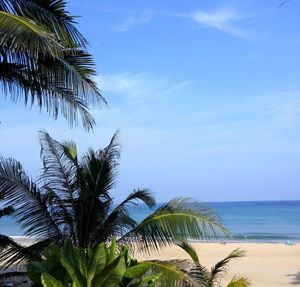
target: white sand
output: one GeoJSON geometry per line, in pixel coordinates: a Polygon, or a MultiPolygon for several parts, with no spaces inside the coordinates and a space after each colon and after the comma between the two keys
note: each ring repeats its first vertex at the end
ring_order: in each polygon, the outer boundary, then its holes
{"type": "MultiPolygon", "coordinates": [[[[293,287],[300,286],[300,243],[293,246],[288,246],[282,243],[228,243],[225,245],[217,243],[192,243],[196,249],[201,262],[205,266],[210,267],[218,261],[222,259],[235,249],[239,247],[247,252],[244,258],[231,262],[227,278],[224,279],[223,286],[234,275],[245,276],[249,279],[254,287],[286,287],[288,286],[293,287]]],[[[151,256],[147,255],[136,254],[137,259],[141,260],[154,259],[164,260],[169,259],[185,259],[189,258],[187,254],[177,246],[172,246],[161,250],[161,252],[151,252],[151,256]]],[[[20,243],[25,245],[29,245],[33,243],[33,239],[19,237],[14,239],[20,243]]]]}
{"type": "MultiPolygon", "coordinates": [[[[224,245],[217,243],[194,243],[192,245],[196,248],[200,260],[203,265],[209,267],[226,256],[233,250],[239,247],[246,251],[246,257],[231,262],[228,277],[223,282],[223,286],[227,286],[225,284],[228,280],[228,278],[234,275],[246,276],[251,282],[254,287],[271,287],[300,286],[300,243],[293,246],[288,246],[282,243],[228,243],[224,245]]],[[[162,249],[160,253],[152,252],[150,256],[142,255],[137,255],[138,259],[158,259],[162,260],[167,259],[183,259],[188,258],[187,254],[177,246],[173,246],[173,247],[162,249]]]]}

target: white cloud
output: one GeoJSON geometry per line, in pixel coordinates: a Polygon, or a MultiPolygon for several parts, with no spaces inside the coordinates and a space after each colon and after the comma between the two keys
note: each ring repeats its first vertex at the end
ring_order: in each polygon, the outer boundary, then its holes
{"type": "Polygon", "coordinates": [[[204,27],[210,27],[229,34],[240,37],[244,37],[248,35],[243,29],[239,27],[239,23],[244,20],[253,16],[246,15],[231,9],[220,9],[212,12],[198,11],[191,14],[190,17],[192,19],[196,22],[204,27]]]}
{"type": "Polygon", "coordinates": [[[138,100],[153,99],[155,98],[169,95],[175,92],[188,85],[189,85],[190,81],[181,81],[174,83],[169,78],[165,77],[156,77],[146,73],[136,73],[128,71],[120,73],[112,74],[105,74],[98,76],[99,84],[103,91],[109,93],[118,94],[123,97],[125,96],[130,98],[130,100],[138,100]]]}
{"type": "Polygon", "coordinates": [[[299,123],[300,121],[300,100],[296,100],[285,103],[278,107],[274,109],[275,119],[282,125],[289,127],[293,127],[299,123]]]}
{"type": "Polygon", "coordinates": [[[117,25],[112,28],[114,31],[121,32],[125,32],[129,31],[132,27],[137,25],[149,23],[152,19],[153,18],[153,14],[151,13],[143,13],[140,15],[131,15],[126,18],[121,24],[117,25]]]}
{"type": "Polygon", "coordinates": [[[248,32],[241,28],[241,22],[247,19],[255,17],[255,15],[247,15],[236,10],[227,8],[221,8],[210,12],[201,10],[190,13],[165,12],[153,11],[145,11],[141,13],[133,13],[128,16],[122,23],[113,27],[113,30],[119,32],[126,32],[130,30],[133,26],[139,25],[151,22],[153,18],[159,16],[172,18],[183,19],[187,18],[194,21],[199,24],[206,28],[210,27],[229,34],[239,37],[244,37],[248,36],[248,32]]]}

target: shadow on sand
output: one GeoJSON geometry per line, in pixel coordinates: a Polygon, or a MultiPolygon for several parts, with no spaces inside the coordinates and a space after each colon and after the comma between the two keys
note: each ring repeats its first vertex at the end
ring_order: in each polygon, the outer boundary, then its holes
{"type": "Polygon", "coordinates": [[[289,274],[285,275],[291,279],[290,284],[295,285],[299,285],[300,287],[300,270],[299,272],[291,274],[289,274]]]}

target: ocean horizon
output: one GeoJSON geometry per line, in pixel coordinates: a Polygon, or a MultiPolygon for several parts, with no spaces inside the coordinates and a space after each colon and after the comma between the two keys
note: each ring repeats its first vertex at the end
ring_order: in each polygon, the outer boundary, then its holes
{"type": "MultiPolygon", "coordinates": [[[[229,241],[258,242],[284,242],[289,241],[296,242],[300,242],[300,200],[290,200],[288,201],[245,201],[223,202],[203,202],[204,206],[212,208],[218,215],[225,226],[229,231],[232,237],[229,241]]],[[[8,216],[0,219],[0,234],[4,234],[10,236],[25,236],[13,217],[8,216]]],[[[137,206],[132,206],[129,208],[131,216],[138,222],[142,221],[146,216],[153,212],[141,204],[137,206]]],[[[219,237],[217,240],[223,239],[219,237]]],[[[162,204],[158,204],[160,207],[162,204]]]]}

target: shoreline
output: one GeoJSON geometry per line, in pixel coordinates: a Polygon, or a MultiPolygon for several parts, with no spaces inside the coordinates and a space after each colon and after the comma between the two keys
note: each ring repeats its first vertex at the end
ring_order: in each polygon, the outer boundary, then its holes
{"type": "MultiPolygon", "coordinates": [[[[294,245],[300,244],[300,239],[295,239],[291,238],[289,239],[270,239],[266,240],[256,239],[229,239],[222,238],[218,239],[213,239],[193,240],[189,240],[190,243],[194,244],[194,243],[215,244],[217,243],[222,244],[249,244],[247,243],[256,244],[286,244],[289,242],[293,244],[294,245]]],[[[14,236],[6,235],[7,236],[13,239],[20,244],[35,242],[38,238],[39,237],[20,236],[12,235],[14,236]]]]}

